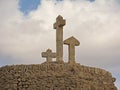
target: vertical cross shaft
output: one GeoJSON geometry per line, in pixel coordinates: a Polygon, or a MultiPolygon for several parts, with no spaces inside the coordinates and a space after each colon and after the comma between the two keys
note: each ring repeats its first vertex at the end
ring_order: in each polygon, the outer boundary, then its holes
{"type": "Polygon", "coordinates": [[[78,46],[80,43],[77,39],[72,36],[72,37],[69,38],[64,41],[64,44],[68,45],[69,51],[69,63],[74,64],[75,62],[75,46],[78,46]]]}
{"type": "Polygon", "coordinates": [[[54,27],[55,30],[56,28],[56,61],[60,62],[58,61],[62,62],[61,61],[63,62],[63,27],[65,24],[66,23],[62,16],[59,15],[56,19],[56,23],[55,21],[53,28],[54,27]]]}

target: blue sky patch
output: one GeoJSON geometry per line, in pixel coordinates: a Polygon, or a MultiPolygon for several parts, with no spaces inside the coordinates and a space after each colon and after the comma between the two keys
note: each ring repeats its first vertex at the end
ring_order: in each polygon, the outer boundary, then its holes
{"type": "Polygon", "coordinates": [[[19,7],[20,11],[24,13],[26,15],[28,15],[30,11],[35,10],[36,10],[39,5],[41,2],[41,0],[19,0],[19,7]]]}
{"type": "Polygon", "coordinates": [[[55,0],[58,2],[62,1],[64,0],[55,0]]]}
{"type": "MultiPolygon", "coordinates": [[[[28,15],[30,11],[36,10],[41,3],[41,0],[19,0],[19,7],[20,11],[24,13],[24,15],[28,15]]],[[[65,0],[56,0],[57,2],[58,3],[63,1],[65,0]]],[[[87,1],[94,2],[96,0],[85,0],[87,1]]],[[[73,0],[71,0],[71,1],[72,1],[73,0]]]]}
{"type": "Polygon", "coordinates": [[[96,0],[88,0],[86,1],[94,2],[96,0]]]}

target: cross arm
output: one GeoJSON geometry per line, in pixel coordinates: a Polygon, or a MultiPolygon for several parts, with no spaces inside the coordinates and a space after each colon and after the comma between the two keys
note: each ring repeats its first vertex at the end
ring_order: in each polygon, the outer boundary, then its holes
{"type": "Polygon", "coordinates": [[[49,55],[53,58],[56,58],[56,53],[51,53],[51,55],[49,55]]]}
{"type": "Polygon", "coordinates": [[[42,52],[41,55],[43,57],[47,57],[47,53],[46,52],[42,52]]]}
{"type": "Polygon", "coordinates": [[[56,29],[58,28],[56,27],[63,27],[66,23],[66,19],[65,21],[61,15],[60,15],[56,18],[56,22],[53,24],[53,28],[56,29]]]}
{"type": "Polygon", "coordinates": [[[64,44],[69,45],[79,46],[80,43],[76,38],[72,36],[73,37],[67,38],[69,39],[64,40],[64,44]]]}

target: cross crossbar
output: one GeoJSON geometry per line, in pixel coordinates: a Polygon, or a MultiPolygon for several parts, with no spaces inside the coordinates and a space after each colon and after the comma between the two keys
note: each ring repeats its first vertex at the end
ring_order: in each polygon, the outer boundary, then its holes
{"type": "Polygon", "coordinates": [[[42,55],[41,53],[42,57],[46,58],[47,62],[51,62],[52,60],[52,58],[56,58],[56,53],[53,53],[51,49],[47,49],[46,52],[42,52],[42,55]]]}

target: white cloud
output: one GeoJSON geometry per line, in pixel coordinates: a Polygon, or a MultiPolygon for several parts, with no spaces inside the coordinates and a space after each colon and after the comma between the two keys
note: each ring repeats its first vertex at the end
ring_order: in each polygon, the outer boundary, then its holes
{"type": "Polygon", "coordinates": [[[113,75],[116,79],[115,86],[116,84],[117,90],[120,90],[120,66],[115,66],[113,67],[108,67],[109,71],[112,72],[113,75]]]}
{"type": "Polygon", "coordinates": [[[120,81],[117,81],[119,82],[115,82],[117,83],[115,84],[117,88],[117,90],[120,90],[120,81]]]}
{"type": "MultiPolygon", "coordinates": [[[[5,59],[0,59],[0,63],[8,64],[33,63],[40,63],[45,61],[45,59],[41,58],[41,57],[40,53],[44,51],[48,48],[51,48],[54,52],[55,50],[56,42],[55,38],[56,30],[53,29],[53,24],[55,21],[56,17],[60,14],[66,19],[66,26],[64,26],[64,39],[66,39],[71,36],[75,36],[81,43],[81,44],[76,50],[76,61],[81,63],[81,64],[103,68],[107,68],[109,71],[111,67],[112,67],[120,65],[120,34],[119,36],[120,29],[119,24],[120,26],[120,13],[119,9],[120,9],[119,3],[118,3],[114,0],[96,0],[96,1],[91,3],[91,2],[83,0],[78,1],[80,0],[72,1],[66,0],[58,3],[53,0],[48,1],[44,0],[42,0],[37,10],[33,11],[27,16],[23,16],[23,13],[19,11],[18,1],[16,0],[1,0],[0,3],[0,57],[5,59]]],[[[67,46],[64,46],[64,60],[67,61],[67,46]]],[[[120,73],[119,69],[116,72],[120,73]]]]}

